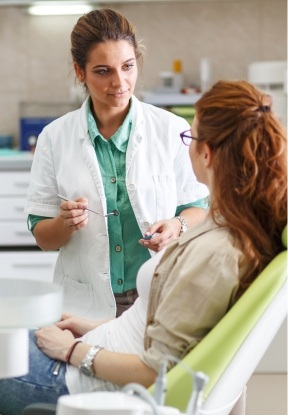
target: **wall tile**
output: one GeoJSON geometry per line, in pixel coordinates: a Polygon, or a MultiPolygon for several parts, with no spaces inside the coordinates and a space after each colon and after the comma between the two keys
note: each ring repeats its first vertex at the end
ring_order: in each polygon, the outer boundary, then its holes
{"type": "MultiPolygon", "coordinates": [[[[135,24],[138,39],[142,39],[146,49],[143,69],[139,76],[137,91],[153,88],[160,85],[159,72],[172,69],[172,60],[177,59],[182,60],[185,81],[187,85],[194,84],[199,85],[200,77],[200,61],[202,57],[208,57],[212,67],[212,82],[222,78],[242,79],[247,77],[247,68],[250,62],[262,60],[286,60],[286,0],[207,0],[205,1],[140,3],[109,3],[109,7],[113,8],[121,12],[135,24]]],[[[0,77],[0,129],[3,133],[11,131],[17,134],[19,101],[27,101],[54,102],[67,100],[75,78],[71,72],[70,43],[70,33],[78,17],[73,16],[43,17],[29,16],[23,7],[8,7],[1,7],[0,20],[0,48],[1,54],[0,77]]]]}

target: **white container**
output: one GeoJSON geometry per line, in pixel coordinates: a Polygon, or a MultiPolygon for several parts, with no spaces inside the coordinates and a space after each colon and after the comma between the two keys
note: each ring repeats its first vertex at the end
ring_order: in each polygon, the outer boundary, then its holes
{"type": "Polygon", "coordinates": [[[287,61],[261,61],[252,63],[248,66],[248,80],[261,90],[271,96],[273,101],[273,109],[277,114],[284,125],[287,126],[287,61]]]}
{"type": "Polygon", "coordinates": [[[16,329],[12,330],[8,329],[2,330],[0,328],[0,379],[7,378],[17,377],[22,376],[27,374],[29,369],[29,346],[28,329],[16,329]]]}
{"type": "Polygon", "coordinates": [[[153,413],[151,406],[138,397],[129,395],[119,391],[113,392],[95,392],[61,396],[58,400],[57,404],[56,415],[131,415],[152,415],[153,413]]]}
{"type": "Polygon", "coordinates": [[[206,92],[210,87],[211,85],[211,65],[209,59],[204,57],[204,58],[201,59],[200,64],[200,88],[202,93],[206,92]]]}
{"type": "Polygon", "coordinates": [[[0,278],[0,329],[34,328],[52,324],[61,318],[63,299],[63,291],[62,287],[56,284],[39,281],[0,278]]]}

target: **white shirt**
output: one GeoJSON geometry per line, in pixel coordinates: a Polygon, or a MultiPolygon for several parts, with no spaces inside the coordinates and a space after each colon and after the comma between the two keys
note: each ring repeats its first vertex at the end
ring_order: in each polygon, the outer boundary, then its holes
{"type": "MultiPolygon", "coordinates": [[[[139,295],[134,304],[119,317],[101,325],[84,335],[81,339],[84,343],[92,345],[96,344],[108,350],[116,352],[137,354],[141,355],[144,351],[144,337],[151,281],[153,276],[154,271],[166,249],[163,249],[140,267],[137,278],[137,290],[139,295]]],[[[108,390],[117,389],[117,386],[97,378],[91,378],[84,375],[75,367],[71,365],[67,365],[66,382],[68,389],[71,394],[99,390],[108,390]]]]}

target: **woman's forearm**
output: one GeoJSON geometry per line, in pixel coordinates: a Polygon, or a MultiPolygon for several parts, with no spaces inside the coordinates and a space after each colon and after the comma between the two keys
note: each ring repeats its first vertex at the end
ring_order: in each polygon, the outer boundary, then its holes
{"type": "Polygon", "coordinates": [[[60,215],[54,218],[44,219],[37,223],[34,228],[33,232],[37,243],[40,248],[46,251],[49,250],[56,250],[65,245],[75,231],[79,230],[86,226],[88,222],[88,214],[86,209],[89,201],[85,198],[79,198],[74,201],[65,201],[60,204],[60,215]]]}
{"type": "MultiPolygon", "coordinates": [[[[141,361],[138,355],[112,352],[102,349],[97,354],[93,361],[93,369],[96,377],[111,382],[120,386],[123,386],[129,383],[134,382],[141,384],[145,387],[149,387],[156,379],[156,372],[141,361]]],[[[88,352],[91,346],[81,343],[75,347],[70,360],[70,363],[74,366],[78,367],[88,352]]]]}
{"type": "Polygon", "coordinates": [[[64,221],[59,215],[58,217],[50,219],[51,218],[42,220],[35,225],[33,232],[35,238],[38,246],[45,251],[56,250],[60,248],[67,243],[71,236],[75,231],[72,227],[68,227],[64,225],[64,221]]]}
{"type": "Polygon", "coordinates": [[[188,227],[188,228],[199,222],[203,221],[207,216],[207,212],[205,209],[196,207],[193,207],[185,209],[180,213],[180,216],[184,218],[186,220],[188,227]]]}

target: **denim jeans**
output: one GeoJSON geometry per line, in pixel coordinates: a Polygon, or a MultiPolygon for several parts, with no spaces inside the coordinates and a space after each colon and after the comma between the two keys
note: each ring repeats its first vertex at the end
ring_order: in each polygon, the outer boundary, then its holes
{"type": "Polygon", "coordinates": [[[0,379],[0,414],[5,415],[20,415],[26,406],[33,403],[57,403],[58,398],[62,395],[69,394],[65,380],[66,364],[62,362],[58,375],[54,375],[53,372],[58,362],[49,358],[40,351],[36,344],[34,333],[30,331],[29,338],[29,373],[21,377],[9,379],[0,379]]]}

